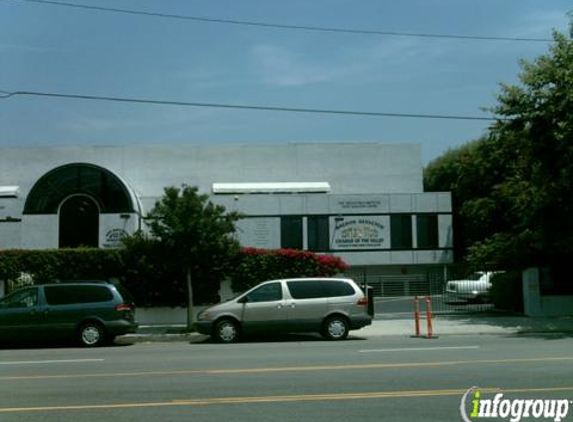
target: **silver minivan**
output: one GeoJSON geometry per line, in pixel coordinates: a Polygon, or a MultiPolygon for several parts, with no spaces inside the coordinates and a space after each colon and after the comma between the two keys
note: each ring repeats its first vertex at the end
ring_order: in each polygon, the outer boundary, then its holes
{"type": "Polygon", "coordinates": [[[347,337],[349,330],[358,329],[371,324],[373,318],[368,312],[368,299],[362,290],[353,280],[345,278],[299,278],[295,279],[272,280],[261,283],[233,300],[213,306],[199,313],[194,327],[200,333],[210,335],[218,341],[228,343],[237,341],[242,334],[259,333],[269,333],[318,332],[330,340],[342,340],[347,337]]]}

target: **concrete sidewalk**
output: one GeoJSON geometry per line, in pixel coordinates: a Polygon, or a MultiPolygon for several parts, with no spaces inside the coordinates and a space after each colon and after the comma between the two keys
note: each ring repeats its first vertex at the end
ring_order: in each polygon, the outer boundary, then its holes
{"type": "MultiPolygon", "coordinates": [[[[498,334],[507,335],[534,334],[573,334],[573,317],[549,318],[534,318],[514,315],[510,316],[494,314],[490,315],[441,315],[435,316],[432,322],[434,335],[498,334]]],[[[357,332],[365,336],[403,335],[410,336],[415,334],[415,328],[413,318],[391,318],[380,316],[374,321],[372,325],[357,332]]],[[[420,322],[421,335],[427,335],[427,321],[424,317],[420,322]]]]}
{"type": "MultiPolygon", "coordinates": [[[[533,318],[522,316],[488,315],[438,315],[433,320],[433,334],[437,336],[452,335],[477,335],[481,334],[498,335],[519,335],[532,334],[544,335],[551,334],[556,335],[573,336],[573,317],[547,318],[533,318]]],[[[391,315],[383,314],[376,317],[372,324],[360,330],[352,331],[351,336],[367,338],[385,336],[405,336],[409,337],[415,334],[414,318],[403,315],[391,315]]],[[[186,325],[144,325],[139,328],[138,333],[121,337],[126,341],[144,342],[179,341],[197,341],[208,338],[200,334],[188,331],[186,325]]],[[[427,321],[422,319],[420,325],[422,335],[427,336],[427,321]]]]}

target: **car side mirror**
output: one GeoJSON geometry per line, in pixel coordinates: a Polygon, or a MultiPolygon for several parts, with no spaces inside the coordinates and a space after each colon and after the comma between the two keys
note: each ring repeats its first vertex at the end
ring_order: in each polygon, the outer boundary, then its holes
{"type": "Polygon", "coordinates": [[[244,304],[249,302],[248,297],[249,296],[245,296],[241,298],[238,301],[238,303],[244,304]]]}

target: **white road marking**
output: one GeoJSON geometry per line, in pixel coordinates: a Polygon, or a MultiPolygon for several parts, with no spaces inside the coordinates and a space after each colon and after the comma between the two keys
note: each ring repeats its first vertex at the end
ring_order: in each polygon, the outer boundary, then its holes
{"type": "Polygon", "coordinates": [[[442,347],[432,347],[410,348],[404,348],[382,349],[368,349],[358,351],[361,353],[367,353],[388,352],[396,352],[419,351],[429,351],[452,350],[462,350],[479,349],[481,346],[444,346],[442,347]]]}
{"type": "Polygon", "coordinates": [[[0,365],[17,365],[38,364],[48,364],[71,363],[82,363],[101,362],[105,359],[69,359],[67,360],[52,360],[30,361],[10,361],[4,362],[0,361],[0,365]]]}

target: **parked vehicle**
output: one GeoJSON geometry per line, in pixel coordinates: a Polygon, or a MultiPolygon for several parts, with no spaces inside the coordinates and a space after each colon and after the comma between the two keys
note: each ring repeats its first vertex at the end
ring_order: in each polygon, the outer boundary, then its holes
{"type": "Polygon", "coordinates": [[[111,342],[116,336],[135,332],[138,326],[135,317],[135,307],[130,295],[120,287],[106,282],[67,282],[54,284],[36,285],[20,289],[0,299],[0,342],[22,340],[32,341],[70,338],[75,339],[82,345],[88,347],[100,346],[105,342],[111,342]]]}
{"type": "Polygon", "coordinates": [[[463,279],[448,281],[446,285],[445,298],[445,302],[485,302],[489,301],[489,290],[491,287],[491,279],[496,272],[488,272],[478,271],[463,279]]]}
{"type": "Polygon", "coordinates": [[[336,278],[300,278],[294,279],[274,280],[263,282],[233,300],[211,307],[199,313],[195,327],[198,332],[209,335],[221,342],[230,343],[238,340],[241,334],[279,332],[287,333],[298,332],[318,332],[330,340],[344,340],[350,330],[358,329],[371,324],[372,318],[368,311],[368,299],[358,285],[352,279],[336,278]]]}

